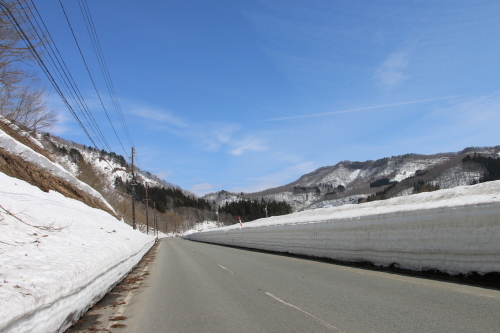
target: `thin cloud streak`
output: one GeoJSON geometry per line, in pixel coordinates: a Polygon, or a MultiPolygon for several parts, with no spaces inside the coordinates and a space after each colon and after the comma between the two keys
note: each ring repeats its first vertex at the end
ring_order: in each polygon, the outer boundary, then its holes
{"type": "Polygon", "coordinates": [[[405,105],[424,103],[429,102],[450,99],[457,96],[449,96],[447,97],[432,99],[414,101],[395,103],[381,105],[364,107],[351,109],[341,110],[329,112],[302,115],[286,117],[274,118],[272,119],[262,120],[267,122],[274,121],[278,121],[287,120],[308,118],[326,116],[338,114],[347,113],[366,110],[383,108],[390,107],[405,105]]]}

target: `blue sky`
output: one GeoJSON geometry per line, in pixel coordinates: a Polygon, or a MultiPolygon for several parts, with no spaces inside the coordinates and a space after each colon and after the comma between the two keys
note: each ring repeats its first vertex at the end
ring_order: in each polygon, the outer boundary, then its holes
{"type": "MultiPolygon", "coordinates": [[[[292,182],[305,173],[344,160],[361,161],[408,153],[428,154],[461,150],[469,146],[499,145],[500,100],[500,1],[470,1],[312,1],[146,0],[141,2],[126,0],[88,1],[113,82],[136,148],[140,167],[170,182],[199,194],[222,190],[251,192],[292,182]]],[[[35,1],[59,48],[114,150],[124,155],[100,107],[57,0],[35,1]]],[[[76,0],[63,1],[100,91],[106,91],[76,0]]],[[[60,120],[53,132],[67,139],[86,144],[88,140],[55,94],[51,98],[51,106],[58,111],[60,120]]]]}

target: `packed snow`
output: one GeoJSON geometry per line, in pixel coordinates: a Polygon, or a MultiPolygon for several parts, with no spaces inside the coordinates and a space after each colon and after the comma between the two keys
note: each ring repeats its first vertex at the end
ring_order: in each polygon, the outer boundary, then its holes
{"type": "MultiPolygon", "coordinates": [[[[0,305],[0,332],[52,332],[63,331],[95,302],[101,298],[133,268],[154,243],[155,237],[142,234],[104,211],[92,208],[79,201],[67,198],[55,191],[44,192],[26,182],[0,173],[0,305]]],[[[114,211],[98,192],[55,163],[14,139],[0,129],[0,147],[67,182],[106,204],[110,210],[114,211]]],[[[29,135],[32,140],[39,142],[29,135]]]]}
{"type": "Polygon", "coordinates": [[[394,264],[406,269],[417,270],[435,269],[452,274],[456,274],[500,272],[500,181],[472,185],[361,204],[354,204],[311,210],[244,223],[243,227],[236,225],[190,234],[186,238],[199,241],[328,258],[350,262],[366,261],[383,266],[394,264]]]}
{"type": "Polygon", "coordinates": [[[122,279],[139,261],[154,243],[154,237],[145,235],[101,210],[92,208],[79,201],[69,199],[54,191],[44,192],[25,182],[0,173],[0,251],[1,255],[0,276],[0,332],[51,332],[60,331],[67,327],[122,279]]]}
{"type": "Polygon", "coordinates": [[[199,232],[204,230],[208,230],[218,228],[218,223],[219,222],[206,220],[195,224],[195,228],[193,229],[188,230],[183,233],[183,237],[184,236],[194,233],[199,232]]]}
{"type": "Polygon", "coordinates": [[[62,180],[67,182],[102,202],[107,206],[107,208],[114,212],[114,209],[104,199],[100,193],[88,185],[80,181],[72,174],[58,164],[51,161],[44,156],[36,152],[32,149],[14,139],[3,131],[0,129],[0,147],[9,152],[20,157],[25,161],[33,164],[43,170],[48,172],[62,180]]]}

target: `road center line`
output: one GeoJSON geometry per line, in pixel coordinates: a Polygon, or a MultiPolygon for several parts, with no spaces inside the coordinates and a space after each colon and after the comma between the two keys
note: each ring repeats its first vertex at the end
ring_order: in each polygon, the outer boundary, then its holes
{"type": "Polygon", "coordinates": [[[288,303],[272,294],[268,292],[264,293],[279,302],[285,305],[295,309],[313,318],[324,326],[330,329],[335,331],[344,333],[343,331],[336,327],[311,314],[307,312],[292,304],[288,303]]]}
{"type": "Polygon", "coordinates": [[[232,271],[223,266],[219,264],[217,265],[219,266],[223,269],[226,270],[232,274],[234,274],[232,271]]]}

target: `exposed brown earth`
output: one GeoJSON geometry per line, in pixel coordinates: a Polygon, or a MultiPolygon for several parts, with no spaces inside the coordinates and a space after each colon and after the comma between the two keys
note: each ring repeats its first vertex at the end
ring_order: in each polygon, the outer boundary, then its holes
{"type": "MultiPolygon", "coordinates": [[[[25,161],[21,158],[1,148],[0,149],[0,171],[11,177],[17,178],[25,181],[37,187],[46,192],[50,190],[56,191],[69,198],[81,201],[91,207],[103,210],[116,217],[116,216],[104,203],[81,190],[30,163],[25,161]]],[[[16,131],[12,129],[2,122],[0,122],[0,129],[16,140],[24,144],[52,161],[48,152],[34,144],[27,138],[21,135],[16,131]]]]}
{"type": "Polygon", "coordinates": [[[0,121],[0,129],[17,141],[27,146],[32,149],[36,152],[44,156],[50,160],[50,161],[54,162],[54,161],[46,150],[38,146],[26,137],[18,133],[18,131],[12,129],[6,124],[0,121]]]}

